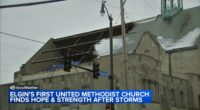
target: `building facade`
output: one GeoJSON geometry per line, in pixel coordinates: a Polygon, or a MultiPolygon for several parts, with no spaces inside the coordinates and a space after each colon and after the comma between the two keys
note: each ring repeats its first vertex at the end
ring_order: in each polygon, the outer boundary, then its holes
{"type": "MultiPolygon", "coordinates": [[[[181,11],[175,15],[174,14],[168,19],[161,16],[146,20],[149,22],[142,21],[138,21],[138,23],[129,23],[126,25],[127,29],[128,43],[128,61],[124,62],[122,53],[121,52],[121,47],[117,49],[114,55],[114,85],[115,89],[151,89],[153,92],[153,104],[115,104],[115,110],[194,110],[200,110],[200,45],[199,41],[200,37],[200,20],[199,22],[200,15],[199,13],[200,7],[196,7],[194,8],[181,11]],[[127,82],[124,73],[124,64],[127,63],[128,80],[127,82]],[[186,45],[184,41],[192,42],[186,45]],[[130,41],[134,41],[134,43],[130,43],[130,41]]],[[[109,71],[109,53],[102,55],[91,55],[85,52],[95,51],[95,44],[108,37],[108,29],[103,29],[90,32],[58,39],[50,39],[28,62],[21,67],[19,71],[15,73],[15,82],[12,84],[26,85],[39,85],[40,89],[55,89],[68,90],[79,89],[83,90],[90,89],[110,89],[110,82],[108,77],[100,77],[97,79],[93,79],[92,73],[78,68],[72,67],[71,72],[66,72],[57,60],[54,60],[64,56],[68,51],[75,50],[73,61],[81,61],[80,65],[87,68],[92,68],[93,60],[99,62],[101,71],[109,71]],[[53,51],[56,48],[62,48],[59,50],[53,51]],[[95,41],[94,44],[90,42],[95,41]]],[[[5,110],[105,110],[105,104],[8,104],[8,92],[7,94],[8,89],[11,84],[0,85],[0,109],[5,110]]],[[[114,38],[120,38],[120,26],[116,26],[114,29],[114,38]]]]}

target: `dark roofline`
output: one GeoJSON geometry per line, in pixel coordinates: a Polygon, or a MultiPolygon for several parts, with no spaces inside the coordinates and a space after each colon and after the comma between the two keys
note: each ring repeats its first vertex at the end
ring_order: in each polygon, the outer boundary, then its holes
{"type": "MultiPolygon", "coordinates": [[[[109,31],[109,27],[106,28],[98,29],[92,31],[80,33],[78,34],[68,36],[55,39],[52,40],[55,41],[55,42],[69,39],[74,38],[85,36],[92,35],[93,34],[100,33],[105,31],[109,31]]],[[[133,25],[134,27],[134,22],[128,22],[130,23],[126,23],[127,28],[128,26],[127,31],[131,30],[128,28],[130,27],[132,30],[133,25]]],[[[117,26],[113,26],[113,31],[114,33],[114,29],[120,29],[121,31],[121,25],[115,25],[117,26]]]]}
{"type": "Polygon", "coordinates": [[[198,49],[198,46],[197,45],[193,45],[195,46],[187,47],[180,48],[169,50],[164,50],[168,53],[172,53],[181,52],[192,50],[194,50],[198,49]]]}
{"type": "MultiPolygon", "coordinates": [[[[52,43],[56,45],[56,43],[60,43],[58,42],[63,41],[70,39],[76,39],[78,38],[90,36],[94,34],[101,34],[103,32],[109,32],[109,28],[102,28],[104,29],[100,29],[88,32],[78,34],[69,36],[67,37],[59,38],[55,39],[51,38],[35,53],[29,60],[24,63],[25,65],[31,63],[36,59],[34,58],[38,56],[36,55],[39,55],[43,50],[44,52],[44,50],[48,44],[52,43]]],[[[121,25],[118,25],[116,26],[113,27],[114,32],[115,30],[118,31],[116,30],[120,31],[116,34],[120,34],[121,32],[121,25]]],[[[127,28],[127,30],[131,30],[133,27],[134,26],[132,22],[126,24],[127,28]]],[[[14,74],[18,74],[19,71],[20,73],[21,68],[20,70],[14,73],[14,74]]],[[[114,34],[113,37],[115,36],[114,34]]]]}

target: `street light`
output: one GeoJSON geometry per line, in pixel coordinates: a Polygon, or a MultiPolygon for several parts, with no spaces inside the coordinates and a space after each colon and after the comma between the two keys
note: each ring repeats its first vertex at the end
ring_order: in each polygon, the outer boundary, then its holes
{"type": "Polygon", "coordinates": [[[104,16],[105,12],[104,8],[105,6],[106,1],[102,1],[102,4],[100,12],[101,16],[104,16]]]}
{"type": "MultiPolygon", "coordinates": [[[[101,12],[101,16],[104,16],[105,12],[106,9],[106,13],[107,13],[110,25],[109,30],[110,45],[110,77],[109,75],[110,83],[110,89],[113,90],[114,90],[114,82],[113,67],[113,40],[112,36],[113,34],[113,30],[112,23],[113,19],[111,14],[109,14],[107,7],[105,5],[106,1],[102,0],[102,4],[100,14],[101,12]]],[[[114,110],[114,105],[112,102],[111,106],[111,110],[114,110]]]]}

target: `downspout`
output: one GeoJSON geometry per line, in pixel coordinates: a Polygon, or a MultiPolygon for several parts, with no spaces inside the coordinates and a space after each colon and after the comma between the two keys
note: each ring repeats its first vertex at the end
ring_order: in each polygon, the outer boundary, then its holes
{"type": "Polygon", "coordinates": [[[172,17],[173,15],[173,0],[170,0],[170,13],[172,17]]]}
{"type": "Polygon", "coordinates": [[[171,61],[171,57],[172,53],[169,52],[168,56],[169,62],[169,76],[172,76],[172,68],[171,61]]]}

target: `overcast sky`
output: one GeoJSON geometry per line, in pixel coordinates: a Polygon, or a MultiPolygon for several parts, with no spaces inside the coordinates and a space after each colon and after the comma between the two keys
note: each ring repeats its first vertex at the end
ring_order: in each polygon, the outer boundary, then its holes
{"type": "MultiPolygon", "coordinates": [[[[67,0],[67,1],[55,3],[46,4],[34,6],[15,8],[0,9],[0,31],[3,32],[33,39],[45,42],[51,38],[58,38],[79,33],[91,31],[97,29],[103,28],[109,26],[109,22],[107,16],[101,17],[99,12],[101,7],[100,0],[67,0]]],[[[26,62],[43,44],[33,42],[11,37],[6,35],[0,34],[1,65],[0,78],[0,84],[8,83],[13,82],[14,76],[14,72],[19,70],[20,66],[26,62]]],[[[160,14],[160,0],[127,0],[125,7],[127,13],[125,16],[126,21],[133,21],[154,16],[160,14]]],[[[107,6],[114,19],[113,21],[114,25],[119,24],[120,20],[119,15],[120,15],[119,4],[120,0],[107,0],[107,6]]],[[[0,5],[5,5],[10,4],[32,2],[43,0],[0,0],[0,5]]],[[[200,0],[184,0],[184,9],[188,8],[195,7],[200,5],[200,0]]]]}

